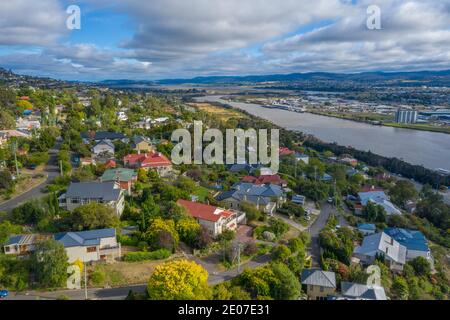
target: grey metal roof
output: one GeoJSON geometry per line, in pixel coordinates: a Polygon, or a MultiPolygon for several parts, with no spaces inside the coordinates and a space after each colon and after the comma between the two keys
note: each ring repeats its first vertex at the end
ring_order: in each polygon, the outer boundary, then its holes
{"type": "Polygon", "coordinates": [[[347,282],[341,282],[341,291],[343,296],[353,298],[357,298],[369,300],[387,300],[384,288],[379,286],[368,286],[364,284],[359,284],[347,282]]]}
{"type": "MultiPolygon", "coordinates": [[[[105,140],[103,139],[115,140],[124,139],[126,136],[122,133],[118,132],[98,131],[96,132],[95,133],[93,139],[96,140],[105,140]]],[[[81,137],[86,139],[90,139],[91,137],[90,133],[88,132],[83,132],[82,134],[81,132],[81,137]]]]}
{"type": "Polygon", "coordinates": [[[375,256],[381,253],[392,260],[398,263],[404,264],[406,259],[406,247],[402,245],[396,241],[384,232],[380,232],[375,234],[364,237],[363,241],[361,245],[355,248],[354,253],[369,256],[375,256]]]}
{"type": "Polygon", "coordinates": [[[105,201],[116,201],[119,199],[121,192],[121,188],[115,188],[115,182],[106,182],[102,183],[98,182],[88,182],[84,183],[71,183],[67,190],[66,194],[66,198],[71,198],[94,199],[101,199],[105,201]]]}
{"type": "Polygon", "coordinates": [[[324,271],[320,269],[304,269],[302,272],[301,278],[302,280],[302,284],[319,286],[332,288],[336,288],[336,281],[335,274],[334,272],[324,271]]]}
{"type": "Polygon", "coordinates": [[[102,238],[106,238],[115,237],[116,233],[115,229],[111,228],[112,229],[105,229],[95,230],[76,232],[68,232],[55,234],[54,237],[55,240],[60,242],[66,247],[84,246],[88,246],[99,245],[102,238]]]}
{"type": "Polygon", "coordinates": [[[109,140],[105,139],[100,141],[94,145],[94,148],[99,145],[105,144],[114,149],[115,149],[115,148],[114,144],[109,140]]]}

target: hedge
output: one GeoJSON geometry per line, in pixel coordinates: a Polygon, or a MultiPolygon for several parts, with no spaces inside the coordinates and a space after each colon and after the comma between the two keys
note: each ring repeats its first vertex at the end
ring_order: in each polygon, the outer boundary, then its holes
{"type": "Polygon", "coordinates": [[[161,260],[170,257],[171,253],[171,252],[165,249],[155,250],[157,251],[147,252],[131,252],[124,254],[123,259],[124,261],[129,262],[135,262],[151,260],[161,260]]]}

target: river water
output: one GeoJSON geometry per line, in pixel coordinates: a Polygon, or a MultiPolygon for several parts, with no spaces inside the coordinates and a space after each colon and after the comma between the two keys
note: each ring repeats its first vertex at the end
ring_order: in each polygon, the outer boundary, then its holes
{"type": "Polygon", "coordinates": [[[422,165],[430,169],[444,168],[450,171],[450,134],[439,133],[372,125],[353,121],[307,113],[298,113],[277,109],[268,109],[256,104],[231,102],[221,99],[221,96],[204,96],[196,99],[200,102],[220,102],[245,111],[261,118],[268,120],[277,125],[284,128],[311,134],[326,142],[335,142],[340,145],[351,146],[360,150],[370,151],[377,154],[389,157],[396,157],[412,164],[422,165]]]}

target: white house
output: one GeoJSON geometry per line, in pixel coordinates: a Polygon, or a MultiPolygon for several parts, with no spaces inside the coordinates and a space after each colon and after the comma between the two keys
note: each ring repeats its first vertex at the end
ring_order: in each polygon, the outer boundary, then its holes
{"type": "Polygon", "coordinates": [[[116,215],[120,217],[124,209],[125,201],[124,192],[118,183],[114,182],[87,182],[85,183],[71,183],[65,194],[61,195],[59,198],[59,206],[69,211],[72,211],[78,207],[93,202],[104,204],[113,208],[116,215]]]}
{"type": "Polygon", "coordinates": [[[212,236],[216,237],[226,230],[236,230],[239,224],[245,222],[245,213],[236,211],[223,209],[213,206],[195,202],[179,199],[177,204],[183,207],[187,210],[188,214],[195,218],[200,224],[208,229],[212,236]]]}
{"type": "Polygon", "coordinates": [[[406,255],[407,251],[406,247],[402,245],[384,232],[380,232],[372,235],[366,236],[363,240],[361,246],[356,247],[353,253],[354,256],[359,259],[363,264],[368,265],[373,263],[377,257],[384,257],[385,261],[389,264],[391,270],[398,271],[402,271],[403,267],[406,262],[406,255]]]}
{"type": "Polygon", "coordinates": [[[428,242],[423,233],[419,231],[399,228],[385,228],[384,232],[402,245],[406,247],[407,251],[406,256],[406,260],[409,261],[414,259],[418,257],[422,257],[426,259],[433,267],[434,265],[433,258],[431,254],[431,251],[428,245],[428,242]]]}
{"type": "Polygon", "coordinates": [[[115,152],[115,147],[113,143],[109,140],[101,140],[101,141],[97,143],[93,146],[92,151],[95,155],[105,154],[109,154],[113,156],[115,152]]]}
{"type": "Polygon", "coordinates": [[[115,229],[102,229],[100,230],[95,230],[75,232],[66,232],[53,235],[41,235],[35,234],[12,236],[4,246],[4,250],[5,254],[18,255],[24,255],[32,253],[38,243],[52,238],[57,241],[63,244],[70,264],[78,260],[85,262],[102,261],[113,260],[121,256],[121,246],[117,241],[115,229]]]}

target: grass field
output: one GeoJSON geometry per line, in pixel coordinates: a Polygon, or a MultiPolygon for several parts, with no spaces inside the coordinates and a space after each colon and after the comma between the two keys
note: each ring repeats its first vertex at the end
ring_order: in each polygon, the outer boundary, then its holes
{"type": "Polygon", "coordinates": [[[229,120],[231,118],[242,118],[245,116],[244,115],[237,111],[229,109],[227,109],[212,105],[208,103],[191,103],[190,106],[191,106],[202,111],[207,112],[211,114],[213,114],[219,118],[220,120],[225,121],[229,120]]]}

